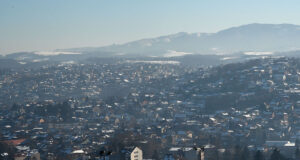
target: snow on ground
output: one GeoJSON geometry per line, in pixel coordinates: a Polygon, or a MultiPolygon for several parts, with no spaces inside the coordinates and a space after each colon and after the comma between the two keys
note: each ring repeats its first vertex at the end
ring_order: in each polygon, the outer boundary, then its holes
{"type": "Polygon", "coordinates": [[[183,52],[179,52],[171,50],[168,50],[168,52],[162,56],[165,57],[177,57],[181,56],[190,55],[194,53],[183,52]]]}
{"type": "Polygon", "coordinates": [[[204,34],[201,33],[196,33],[197,37],[200,37],[204,34]]]}
{"type": "Polygon", "coordinates": [[[172,40],[169,38],[165,38],[163,41],[168,43],[169,42],[172,40]]]}
{"type": "Polygon", "coordinates": [[[220,48],[214,47],[210,49],[213,51],[218,51],[219,49],[220,48]]]}
{"type": "Polygon", "coordinates": [[[61,62],[61,64],[75,64],[77,62],[73,61],[63,61],[65,62],[61,62]]]}
{"type": "Polygon", "coordinates": [[[141,61],[143,60],[139,61],[138,60],[136,61],[131,61],[129,60],[125,62],[130,63],[142,63],[157,64],[180,64],[180,62],[178,61],[141,61]]]}
{"type": "Polygon", "coordinates": [[[225,60],[223,61],[227,60],[230,60],[238,58],[239,57],[225,57],[220,60],[225,60]]]}
{"type": "Polygon", "coordinates": [[[48,58],[45,58],[41,59],[35,59],[31,61],[33,62],[37,62],[48,61],[50,59],[48,58]]]}
{"type": "Polygon", "coordinates": [[[81,154],[86,153],[82,150],[75,150],[71,153],[76,154],[81,154]]]}
{"type": "Polygon", "coordinates": [[[23,65],[27,64],[27,62],[18,62],[18,63],[23,65]]]}
{"type": "Polygon", "coordinates": [[[245,55],[253,55],[257,56],[262,55],[271,55],[274,53],[272,52],[244,52],[245,55]]]}
{"type": "Polygon", "coordinates": [[[48,56],[63,55],[77,55],[82,53],[74,52],[64,52],[50,51],[37,51],[39,52],[35,52],[35,54],[44,56],[48,56]]]}

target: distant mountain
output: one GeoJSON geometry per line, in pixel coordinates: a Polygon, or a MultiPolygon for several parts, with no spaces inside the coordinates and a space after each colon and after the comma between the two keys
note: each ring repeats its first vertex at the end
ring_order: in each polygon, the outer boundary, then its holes
{"type": "Polygon", "coordinates": [[[189,33],[181,32],[176,34],[140,40],[118,45],[113,45],[101,47],[74,48],[70,49],[62,49],[50,52],[43,52],[39,51],[35,52],[22,52],[9,54],[0,58],[1,59],[12,59],[21,64],[26,64],[31,66],[49,61],[58,62],[82,61],[99,60],[99,58],[115,58],[119,59],[142,58],[153,58],[156,60],[173,60],[180,61],[181,63],[201,65],[205,64],[207,65],[225,63],[250,59],[265,56],[300,56],[300,26],[288,24],[249,24],[220,31],[216,33],[189,33]]]}
{"type": "Polygon", "coordinates": [[[171,53],[175,53],[177,52],[191,54],[229,54],[243,51],[248,52],[248,51],[271,52],[280,51],[278,52],[287,51],[300,50],[300,26],[289,24],[259,24],[255,23],[231,28],[214,33],[189,33],[181,32],[176,34],[154,38],[140,40],[118,45],[112,45],[103,47],[79,48],[60,50],[63,51],[87,53],[104,52],[109,52],[113,55],[131,55],[154,56],[165,56],[171,53]]]}

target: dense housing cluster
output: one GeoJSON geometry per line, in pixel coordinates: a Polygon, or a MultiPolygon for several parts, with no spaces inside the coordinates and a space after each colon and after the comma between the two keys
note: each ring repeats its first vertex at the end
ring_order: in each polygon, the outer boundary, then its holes
{"type": "Polygon", "coordinates": [[[262,58],[239,63],[203,68],[193,68],[175,63],[168,63],[141,61],[118,61],[114,63],[63,63],[59,65],[45,65],[39,68],[28,68],[12,70],[1,70],[0,81],[0,109],[1,142],[15,147],[7,149],[7,153],[14,153],[15,157],[19,157],[38,154],[42,159],[46,159],[101,158],[100,153],[108,152],[111,159],[119,159],[126,156],[126,148],[136,146],[141,149],[144,158],[160,159],[185,158],[189,156],[199,157],[199,150],[203,151],[205,158],[214,160],[237,156],[254,155],[259,151],[266,157],[271,155],[275,147],[286,157],[295,158],[300,136],[299,120],[300,114],[300,60],[291,58],[262,58]]]}

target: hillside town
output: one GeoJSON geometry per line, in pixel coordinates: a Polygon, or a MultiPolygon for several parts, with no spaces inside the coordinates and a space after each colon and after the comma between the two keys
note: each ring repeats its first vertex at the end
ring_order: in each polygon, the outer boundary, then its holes
{"type": "Polygon", "coordinates": [[[237,157],[252,160],[257,154],[267,158],[276,152],[287,158],[296,159],[300,158],[300,119],[300,58],[265,57],[244,62],[216,66],[198,68],[182,65],[174,61],[137,61],[119,60],[114,63],[62,63],[58,65],[44,65],[38,68],[6,69],[0,70],[0,123],[1,159],[80,159],[132,159],[174,160],[179,159],[194,160],[198,159],[213,160],[233,159],[237,157]]]}

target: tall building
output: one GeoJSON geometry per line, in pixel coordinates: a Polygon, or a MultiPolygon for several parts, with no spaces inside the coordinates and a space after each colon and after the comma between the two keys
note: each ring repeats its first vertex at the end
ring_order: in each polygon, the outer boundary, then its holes
{"type": "Polygon", "coordinates": [[[126,160],[143,160],[143,153],[141,149],[137,147],[130,147],[125,149],[127,150],[126,154],[126,160]]]}

